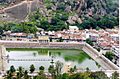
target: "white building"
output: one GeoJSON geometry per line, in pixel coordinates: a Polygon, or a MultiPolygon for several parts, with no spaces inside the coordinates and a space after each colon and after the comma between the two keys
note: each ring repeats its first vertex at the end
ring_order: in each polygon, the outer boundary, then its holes
{"type": "Polygon", "coordinates": [[[119,34],[112,34],[109,36],[113,39],[111,40],[118,41],[119,41],[119,34]]]}
{"type": "Polygon", "coordinates": [[[115,46],[112,46],[112,50],[115,55],[119,57],[119,47],[115,46]]]}
{"type": "Polygon", "coordinates": [[[78,30],[80,29],[76,26],[69,26],[69,30],[72,32],[80,31],[78,30]]]}

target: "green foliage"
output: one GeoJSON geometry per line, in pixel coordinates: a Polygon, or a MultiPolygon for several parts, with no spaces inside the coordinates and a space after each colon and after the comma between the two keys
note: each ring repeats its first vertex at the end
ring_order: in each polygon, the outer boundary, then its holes
{"type": "Polygon", "coordinates": [[[44,70],[44,66],[40,66],[39,69],[40,70],[44,70]]]}
{"type": "Polygon", "coordinates": [[[97,23],[97,25],[101,28],[105,29],[106,28],[114,28],[115,25],[116,27],[119,23],[119,19],[118,21],[117,18],[113,16],[109,15],[105,16],[103,16],[97,23]]]}
{"type": "Polygon", "coordinates": [[[22,67],[20,65],[19,69],[18,67],[17,78],[20,79],[23,77],[23,72],[24,72],[22,67]]]}
{"type": "Polygon", "coordinates": [[[111,52],[106,52],[105,57],[107,57],[111,62],[114,57],[114,54],[111,52]]]}
{"type": "Polygon", "coordinates": [[[35,70],[35,68],[33,64],[30,66],[30,71],[32,74],[35,70]]]}
{"type": "Polygon", "coordinates": [[[26,79],[29,79],[28,72],[26,69],[24,72],[24,77],[22,78],[26,79]]]}
{"type": "Polygon", "coordinates": [[[64,11],[66,7],[65,8],[65,3],[64,2],[60,2],[57,6],[57,10],[63,10],[64,11]]]}
{"type": "Polygon", "coordinates": [[[69,74],[65,73],[63,73],[61,77],[61,79],[69,79],[69,74]]]}
{"type": "Polygon", "coordinates": [[[56,68],[55,67],[56,71],[56,75],[59,76],[61,74],[62,66],[63,68],[63,63],[59,61],[58,60],[55,64],[56,68]]]}
{"type": "MultiPolygon", "coordinates": [[[[52,65],[50,65],[50,67],[48,69],[49,73],[53,74],[52,75],[52,79],[119,79],[119,73],[115,72],[113,73],[111,78],[107,77],[107,75],[102,71],[90,72],[88,67],[87,69],[86,67],[87,71],[85,72],[75,73],[71,73],[74,72],[76,68],[76,66],[75,66],[69,70],[71,70],[71,72],[70,74],[66,73],[61,74],[60,72],[59,75],[56,74],[57,72],[56,68],[52,65]]],[[[31,79],[29,75],[28,77],[28,73],[26,69],[24,72],[22,67],[19,67],[18,70],[17,74],[15,79],[31,79]],[[20,76],[20,73],[22,73],[22,76],[20,76]]],[[[13,76],[15,77],[16,76],[12,74],[11,71],[7,71],[7,76],[6,74],[5,79],[14,79],[13,76]]],[[[33,79],[49,79],[43,74],[38,74],[38,75],[33,77],[33,79]]],[[[56,67],[61,69],[62,67],[61,63],[59,62],[55,62],[57,63],[56,67]]],[[[40,70],[44,70],[44,66],[43,68],[41,65],[40,70]]],[[[12,67],[11,65],[12,69],[14,66],[12,67]]]]}
{"type": "Polygon", "coordinates": [[[100,48],[96,48],[98,52],[100,52],[100,48]]]}
{"type": "Polygon", "coordinates": [[[16,25],[11,27],[11,31],[14,32],[19,32],[17,33],[22,32],[29,34],[27,33],[31,33],[35,34],[37,31],[37,29],[33,22],[24,22],[20,24],[16,24],[16,25]]]}
{"type": "Polygon", "coordinates": [[[44,72],[44,68],[45,70],[44,66],[40,66],[39,69],[39,73],[41,76],[44,72]]]}
{"type": "Polygon", "coordinates": [[[112,79],[119,79],[119,73],[118,73],[115,71],[112,75],[112,79]]]}
{"type": "Polygon", "coordinates": [[[16,71],[13,65],[11,66],[9,71],[12,73],[16,71]]]}
{"type": "Polygon", "coordinates": [[[50,65],[48,69],[48,72],[51,73],[53,79],[55,78],[55,69],[53,65],[50,65]]]}
{"type": "Polygon", "coordinates": [[[76,54],[72,54],[64,55],[64,59],[67,61],[78,61],[78,63],[79,63],[83,62],[86,58],[90,58],[85,52],[81,51],[80,50],[80,54],[79,52],[76,56],[76,54]]]}
{"type": "Polygon", "coordinates": [[[108,12],[114,12],[117,8],[118,6],[119,8],[119,3],[118,2],[120,1],[116,0],[108,0],[106,6],[107,4],[108,10],[108,12]]]}
{"type": "Polygon", "coordinates": [[[87,38],[89,39],[86,39],[86,43],[91,44],[89,45],[93,46],[93,41],[92,43],[91,39],[87,38]]]}
{"type": "Polygon", "coordinates": [[[94,79],[109,79],[105,73],[101,71],[96,71],[98,72],[92,72],[90,75],[91,78],[94,79]]]}
{"type": "Polygon", "coordinates": [[[39,75],[32,78],[35,79],[49,79],[47,78],[43,75],[39,75]]]}
{"type": "Polygon", "coordinates": [[[0,25],[0,35],[4,34],[3,33],[3,27],[4,26],[0,25]]]}
{"type": "Polygon", "coordinates": [[[65,22],[68,18],[69,14],[68,16],[69,13],[58,10],[59,11],[55,11],[51,14],[53,14],[51,17],[50,21],[49,21],[47,16],[45,16],[41,15],[40,11],[39,10],[34,12],[30,15],[29,20],[36,23],[34,24],[38,27],[48,31],[54,31],[52,30],[56,31],[66,29],[68,28],[66,24],[65,23],[65,22]]]}

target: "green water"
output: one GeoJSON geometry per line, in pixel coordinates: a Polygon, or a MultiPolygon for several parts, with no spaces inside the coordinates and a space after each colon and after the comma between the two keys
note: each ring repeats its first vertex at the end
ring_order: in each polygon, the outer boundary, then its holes
{"type": "MultiPolygon", "coordinates": [[[[84,51],[80,50],[64,50],[60,49],[62,50],[52,49],[30,49],[32,50],[28,49],[6,49],[8,50],[7,53],[8,55],[9,53],[9,58],[12,59],[45,59],[43,60],[51,59],[53,57],[54,62],[61,61],[64,65],[65,67],[68,64],[72,65],[70,66],[72,67],[76,65],[78,69],[86,69],[87,67],[92,70],[100,70],[100,66],[85,53],[84,51]]],[[[8,70],[10,66],[13,65],[16,67],[14,68],[18,68],[20,66],[24,67],[25,69],[29,70],[29,66],[32,64],[34,64],[36,68],[37,71],[40,66],[44,66],[46,71],[47,71],[48,67],[52,64],[50,62],[52,61],[9,61],[8,65],[7,66],[8,70]]],[[[64,70],[64,67],[63,68],[64,70]]]]}

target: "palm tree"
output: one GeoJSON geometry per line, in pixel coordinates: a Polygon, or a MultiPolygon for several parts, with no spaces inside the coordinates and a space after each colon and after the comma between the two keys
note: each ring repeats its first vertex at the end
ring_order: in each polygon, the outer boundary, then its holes
{"type": "Polygon", "coordinates": [[[24,77],[24,79],[29,79],[28,72],[29,71],[25,70],[23,75],[24,77]]]}
{"type": "Polygon", "coordinates": [[[35,68],[33,64],[30,66],[30,73],[33,73],[35,70],[35,68]]]}
{"type": "Polygon", "coordinates": [[[40,66],[39,69],[40,72],[39,73],[40,75],[44,73],[44,68],[45,70],[44,66],[40,66]]]}
{"type": "Polygon", "coordinates": [[[55,70],[54,65],[50,65],[48,69],[48,71],[52,76],[53,79],[55,78],[55,70]]]}
{"type": "Polygon", "coordinates": [[[22,67],[20,66],[18,69],[17,78],[20,79],[21,79],[23,75],[23,71],[24,72],[22,67]]]}
{"type": "Polygon", "coordinates": [[[13,65],[10,67],[10,72],[12,73],[16,71],[13,65]]]}
{"type": "Polygon", "coordinates": [[[55,63],[56,67],[56,73],[58,77],[61,73],[62,67],[63,67],[63,63],[59,61],[58,61],[55,63]]]}

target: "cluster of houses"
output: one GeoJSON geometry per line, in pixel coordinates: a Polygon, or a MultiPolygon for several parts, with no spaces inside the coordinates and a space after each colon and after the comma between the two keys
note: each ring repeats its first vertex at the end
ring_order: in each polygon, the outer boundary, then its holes
{"type": "Polygon", "coordinates": [[[10,31],[4,32],[4,35],[2,36],[2,40],[15,41],[19,41],[34,42],[46,43],[51,42],[83,42],[87,39],[89,38],[90,39],[95,43],[95,46],[97,46],[103,49],[112,49],[115,53],[117,56],[119,53],[118,49],[119,43],[119,33],[118,35],[119,30],[117,29],[107,29],[103,30],[103,29],[98,30],[92,29],[78,30],[80,29],[76,26],[69,26],[69,29],[68,30],[58,31],[47,31],[47,32],[43,30],[40,31],[35,34],[18,33],[11,33],[10,31]]]}

